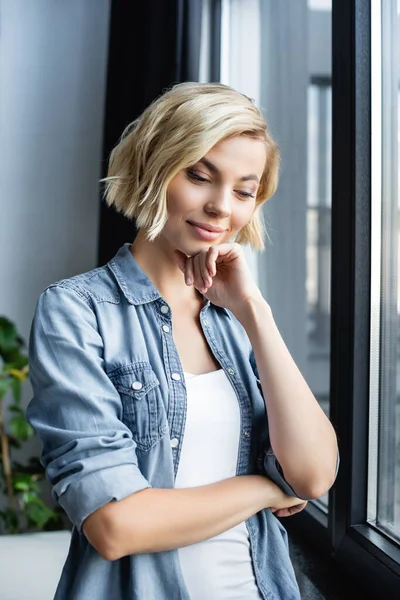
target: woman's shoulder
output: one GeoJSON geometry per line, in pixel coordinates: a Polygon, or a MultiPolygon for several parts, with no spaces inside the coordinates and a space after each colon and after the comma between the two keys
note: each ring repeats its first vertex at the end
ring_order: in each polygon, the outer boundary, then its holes
{"type": "Polygon", "coordinates": [[[120,293],[114,277],[108,267],[105,265],[66,278],[60,279],[47,285],[42,292],[39,299],[46,297],[49,298],[55,296],[59,298],[65,296],[71,297],[75,296],[86,301],[86,303],[91,304],[99,302],[103,302],[120,303],[120,293]]]}

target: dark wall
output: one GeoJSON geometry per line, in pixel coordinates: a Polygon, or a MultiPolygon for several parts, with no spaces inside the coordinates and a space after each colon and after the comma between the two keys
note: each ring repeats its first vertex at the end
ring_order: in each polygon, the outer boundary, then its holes
{"type": "MultiPolygon", "coordinates": [[[[149,0],[145,3],[113,0],[111,8],[106,103],[105,111],[102,177],[106,177],[109,154],[118,141],[126,125],[135,119],[151,101],[161,94],[164,89],[175,83],[198,80],[201,30],[202,0],[149,0]]],[[[134,239],[136,233],[135,224],[105,205],[102,197],[101,202],[98,264],[102,265],[112,257],[123,243],[134,239]]]]}

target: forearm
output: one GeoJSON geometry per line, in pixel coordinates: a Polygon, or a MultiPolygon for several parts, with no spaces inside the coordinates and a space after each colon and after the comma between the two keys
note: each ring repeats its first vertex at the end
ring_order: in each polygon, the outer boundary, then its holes
{"type": "Polygon", "coordinates": [[[333,427],[319,405],[291,356],[278,330],[269,306],[260,295],[259,299],[247,303],[238,317],[245,328],[253,348],[265,400],[268,417],[271,446],[284,472],[285,478],[299,496],[310,497],[318,497],[333,485],[337,455],[337,441],[333,427]]]}
{"type": "Polygon", "coordinates": [[[182,547],[199,542],[224,532],[247,519],[260,510],[269,506],[281,506],[294,505],[300,501],[282,495],[278,487],[265,477],[257,475],[239,476],[208,485],[182,489],[163,489],[149,488],[136,493],[118,502],[113,502],[100,509],[103,513],[103,518],[99,520],[94,513],[85,521],[84,530],[90,542],[96,547],[100,546],[106,537],[109,541],[104,557],[112,560],[131,554],[165,551],[182,547]]]}

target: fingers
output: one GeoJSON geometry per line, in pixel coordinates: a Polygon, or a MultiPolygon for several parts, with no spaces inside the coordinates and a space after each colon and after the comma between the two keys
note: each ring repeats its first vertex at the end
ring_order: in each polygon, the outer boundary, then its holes
{"type": "Polygon", "coordinates": [[[214,247],[210,247],[206,255],[205,260],[205,264],[209,274],[211,278],[215,276],[216,274],[216,260],[218,256],[219,253],[218,248],[214,247]]]}
{"type": "Polygon", "coordinates": [[[185,281],[187,285],[193,285],[202,293],[206,293],[208,289],[212,286],[213,278],[216,274],[216,259],[218,255],[218,249],[215,247],[211,247],[207,250],[203,251],[196,255],[187,259],[185,271],[185,281]],[[188,283],[190,279],[192,283],[188,283]]]}
{"type": "Polygon", "coordinates": [[[208,289],[212,286],[213,280],[217,273],[217,264],[236,260],[243,251],[239,244],[235,243],[225,243],[214,246],[211,246],[207,249],[194,256],[188,257],[178,250],[174,251],[177,263],[180,269],[184,272],[186,285],[193,285],[202,293],[206,293],[208,289]]]}
{"type": "Polygon", "coordinates": [[[208,274],[205,273],[204,266],[201,254],[195,256],[193,260],[194,268],[194,285],[200,292],[204,292],[206,287],[210,287],[206,284],[208,284],[208,274]]]}
{"type": "Polygon", "coordinates": [[[301,503],[290,507],[278,509],[280,508],[270,508],[271,512],[275,514],[275,516],[280,517],[278,518],[291,516],[302,511],[307,506],[307,502],[303,502],[301,503]]]}
{"type": "Polygon", "coordinates": [[[193,261],[193,257],[192,259],[191,257],[187,259],[184,273],[185,277],[185,281],[186,285],[190,286],[194,284],[194,276],[193,261]]]}

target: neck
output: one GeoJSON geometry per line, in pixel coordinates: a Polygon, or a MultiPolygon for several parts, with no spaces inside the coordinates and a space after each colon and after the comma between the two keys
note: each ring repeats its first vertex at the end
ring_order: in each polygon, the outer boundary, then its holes
{"type": "Polygon", "coordinates": [[[176,262],[173,255],[173,249],[168,247],[158,238],[153,242],[149,242],[146,238],[144,232],[140,231],[131,246],[130,250],[137,263],[150,279],[155,287],[159,290],[163,298],[171,305],[194,303],[202,302],[202,295],[192,286],[188,287],[185,283],[183,274],[176,262]]]}

